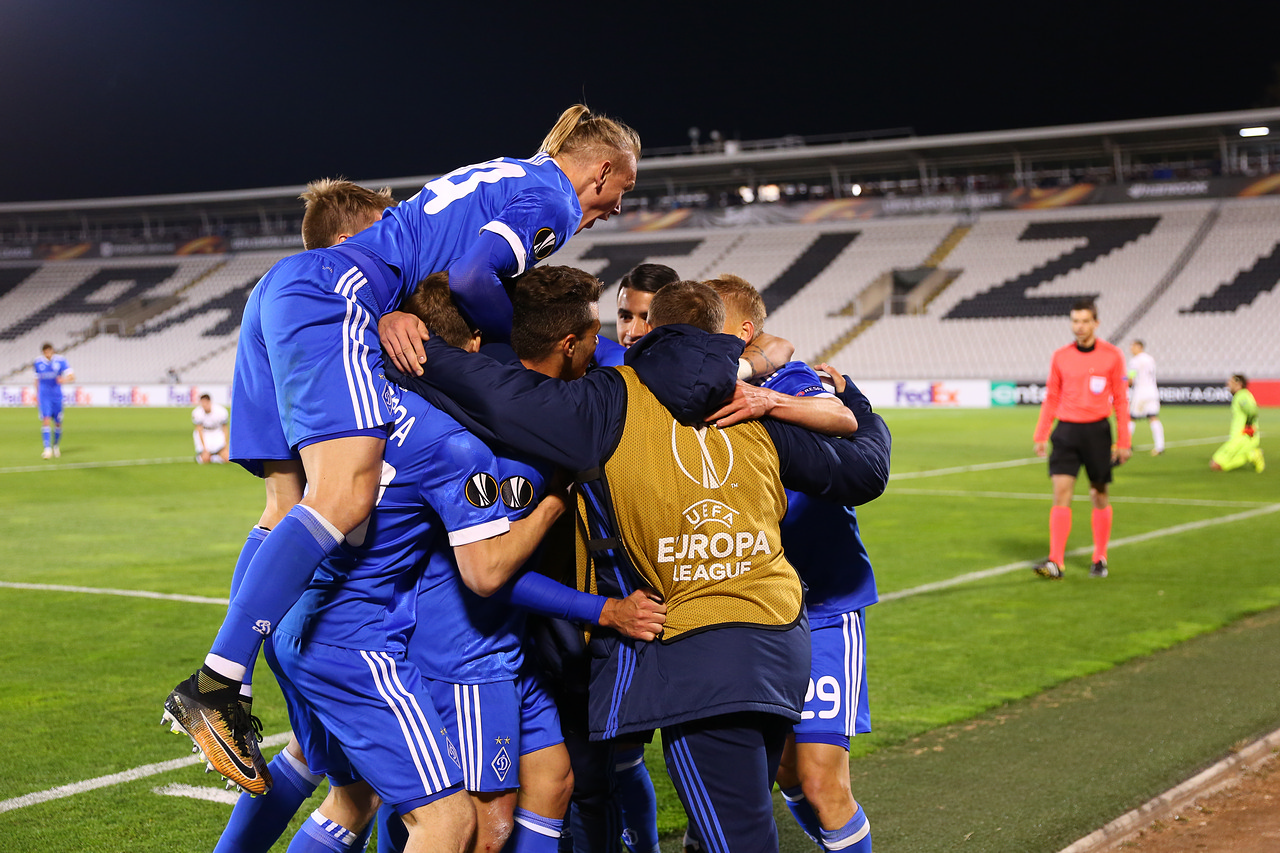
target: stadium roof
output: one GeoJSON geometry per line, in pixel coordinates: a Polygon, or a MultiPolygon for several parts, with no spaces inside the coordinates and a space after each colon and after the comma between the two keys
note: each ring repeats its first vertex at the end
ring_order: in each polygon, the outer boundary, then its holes
{"type": "MultiPolygon", "coordinates": [[[[1091,164],[1101,168],[1111,167],[1123,180],[1128,164],[1184,157],[1205,159],[1223,164],[1223,174],[1230,173],[1238,151],[1280,146],[1279,134],[1259,139],[1241,139],[1240,128],[1280,123],[1280,107],[1182,116],[920,137],[905,129],[832,142],[825,138],[790,137],[750,142],[727,140],[704,146],[654,151],[644,158],[637,184],[637,194],[658,191],[676,192],[688,187],[724,187],[759,181],[814,181],[833,185],[838,196],[841,182],[885,176],[902,176],[994,171],[1028,175],[1032,168],[1050,169],[1091,164]]],[[[300,215],[302,186],[281,186],[231,191],[38,202],[0,202],[0,231],[94,222],[198,221],[211,215],[249,219],[300,215]]],[[[369,186],[390,186],[400,198],[416,190],[436,175],[423,175],[358,181],[369,186]]]]}

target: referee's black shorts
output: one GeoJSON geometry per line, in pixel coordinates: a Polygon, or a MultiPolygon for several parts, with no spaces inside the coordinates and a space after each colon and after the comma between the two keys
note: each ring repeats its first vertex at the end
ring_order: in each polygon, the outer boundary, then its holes
{"type": "Polygon", "coordinates": [[[1105,419],[1088,423],[1058,422],[1051,435],[1052,448],[1049,458],[1049,475],[1078,476],[1082,464],[1091,484],[1098,485],[1110,483],[1112,479],[1112,437],[1110,420],[1105,419]]]}

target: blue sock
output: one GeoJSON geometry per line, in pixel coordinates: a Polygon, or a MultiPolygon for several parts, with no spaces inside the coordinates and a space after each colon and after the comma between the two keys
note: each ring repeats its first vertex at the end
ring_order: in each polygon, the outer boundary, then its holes
{"type": "Polygon", "coordinates": [[[556,853],[563,828],[563,821],[544,817],[518,807],[514,810],[514,825],[505,849],[514,853],[556,853]]]}
{"type": "Polygon", "coordinates": [[[50,448],[51,444],[51,427],[43,426],[41,431],[44,448],[50,448]]]}
{"type": "Polygon", "coordinates": [[[330,532],[313,511],[297,504],[262,543],[247,565],[239,587],[211,649],[211,653],[249,668],[255,660],[264,636],[271,632],[306,588],[316,569],[326,556],[338,547],[341,540],[330,532]]]}
{"type": "Polygon", "coordinates": [[[333,821],[326,819],[317,810],[307,819],[294,837],[288,848],[288,853],[349,853],[357,849],[354,845],[359,840],[360,835],[333,821]]]}
{"type": "Polygon", "coordinates": [[[247,536],[234,568],[230,588],[230,597],[234,598],[243,580],[244,575],[250,562],[267,536],[269,530],[259,526],[254,526],[247,536]]]}
{"type": "Polygon", "coordinates": [[[617,799],[621,810],[623,827],[622,834],[623,842],[631,853],[660,853],[658,842],[656,796],[652,781],[644,761],[644,745],[616,751],[614,771],[617,782],[617,799]]]}
{"type": "Polygon", "coordinates": [[[53,445],[56,446],[60,445],[60,441],[62,429],[59,423],[58,425],[55,425],[54,430],[53,445]]]}
{"type": "Polygon", "coordinates": [[[817,843],[821,844],[820,835],[822,831],[820,822],[811,805],[805,797],[801,787],[798,785],[794,787],[782,789],[782,794],[787,806],[798,824],[810,839],[817,843]]]}
{"type": "Polygon", "coordinates": [[[856,805],[854,816],[839,830],[821,830],[821,843],[826,851],[848,851],[848,853],[871,853],[872,843],[868,820],[860,805],[856,805]]]}
{"type": "Polygon", "coordinates": [[[214,849],[214,853],[266,853],[284,832],[290,820],[317,788],[318,783],[305,778],[282,751],[271,760],[269,767],[274,783],[266,794],[257,796],[242,793],[237,801],[227,826],[214,849]]]}

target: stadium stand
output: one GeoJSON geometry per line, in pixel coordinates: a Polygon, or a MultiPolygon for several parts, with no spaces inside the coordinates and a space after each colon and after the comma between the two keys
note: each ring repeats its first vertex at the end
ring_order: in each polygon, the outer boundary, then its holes
{"type": "MultiPolygon", "coordinates": [[[[1260,376],[1280,376],[1280,303],[1275,292],[1280,269],[1280,198],[1080,206],[1063,209],[985,212],[979,216],[932,215],[831,223],[579,235],[553,261],[581,267],[612,285],[637,262],[667,263],[689,279],[734,272],[758,285],[770,311],[769,330],[797,343],[797,358],[829,360],[860,378],[1034,379],[1044,371],[1049,350],[1069,337],[1064,320],[1071,301],[1084,295],[1097,299],[1103,338],[1142,338],[1159,358],[1163,378],[1214,379],[1237,372],[1260,376]]],[[[185,383],[229,382],[239,316],[252,284],[287,250],[182,257],[3,263],[0,273],[0,378],[23,376],[43,340],[52,340],[74,362],[80,383],[162,382],[176,375],[185,383]]]]}

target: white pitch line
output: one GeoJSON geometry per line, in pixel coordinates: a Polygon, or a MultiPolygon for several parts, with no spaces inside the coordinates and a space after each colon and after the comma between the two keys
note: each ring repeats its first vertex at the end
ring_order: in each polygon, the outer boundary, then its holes
{"type": "Polygon", "coordinates": [[[221,803],[234,806],[240,795],[235,791],[205,786],[197,786],[178,784],[171,784],[154,788],[153,793],[162,795],[183,797],[221,803]]]}
{"type": "MultiPolygon", "coordinates": [[[[891,473],[889,480],[917,479],[961,473],[1009,468],[1047,462],[1045,457],[1030,457],[996,462],[967,465],[921,471],[891,473]]],[[[1213,437],[1172,441],[1166,443],[1166,448],[1193,446],[1218,443],[1226,440],[1227,435],[1213,437]]],[[[1151,449],[1147,444],[1139,449],[1151,449]]]]}
{"type": "MultiPolygon", "coordinates": [[[[1195,521],[1112,540],[1109,547],[1118,547],[1242,520],[1280,511],[1280,503],[1265,506],[1217,518],[1195,521]]],[[[954,577],[949,579],[881,595],[878,600],[882,603],[949,588],[974,581],[1031,568],[1031,561],[1025,560],[954,577]]],[[[1067,551],[1067,556],[1081,556],[1092,553],[1092,546],[1086,546],[1067,551]]]]}
{"type": "Polygon", "coordinates": [[[76,462],[70,463],[52,462],[41,465],[18,466],[5,468],[0,468],[0,474],[52,471],[79,469],[88,469],[118,467],[128,467],[163,464],[181,463],[189,463],[193,461],[193,456],[124,460],[112,460],[88,462],[76,462]]]}
{"type": "MultiPolygon", "coordinates": [[[[5,800],[0,802],[0,813],[76,795],[100,788],[122,784],[182,768],[205,761],[196,754],[188,757],[139,767],[126,771],[70,784],[5,800]]],[[[269,747],[286,744],[290,736],[289,731],[265,738],[260,746],[269,747]]]]}
{"type": "Polygon", "coordinates": [[[0,588],[107,595],[177,601],[189,603],[215,604],[226,606],[230,603],[228,599],[178,594],[167,594],[142,590],[130,590],[44,584],[9,582],[0,582],[0,588]]]}
{"type": "MultiPolygon", "coordinates": [[[[1157,498],[1113,495],[1109,497],[1109,503],[1125,503],[1194,506],[1225,508],[1251,508],[1269,506],[1269,503],[1262,501],[1231,501],[1203,499],[1157,498]]],[[[1051,493],[1017,493],[984,491],[900,488],[895,488],[892,493],[896,494],[926,496],[975,497],[1006,499],[1052,501],[1051,493]]],[[[1074,495],[1073,501],[1086,502],[1090,500],[1089,495],[1074,495]]]]}

